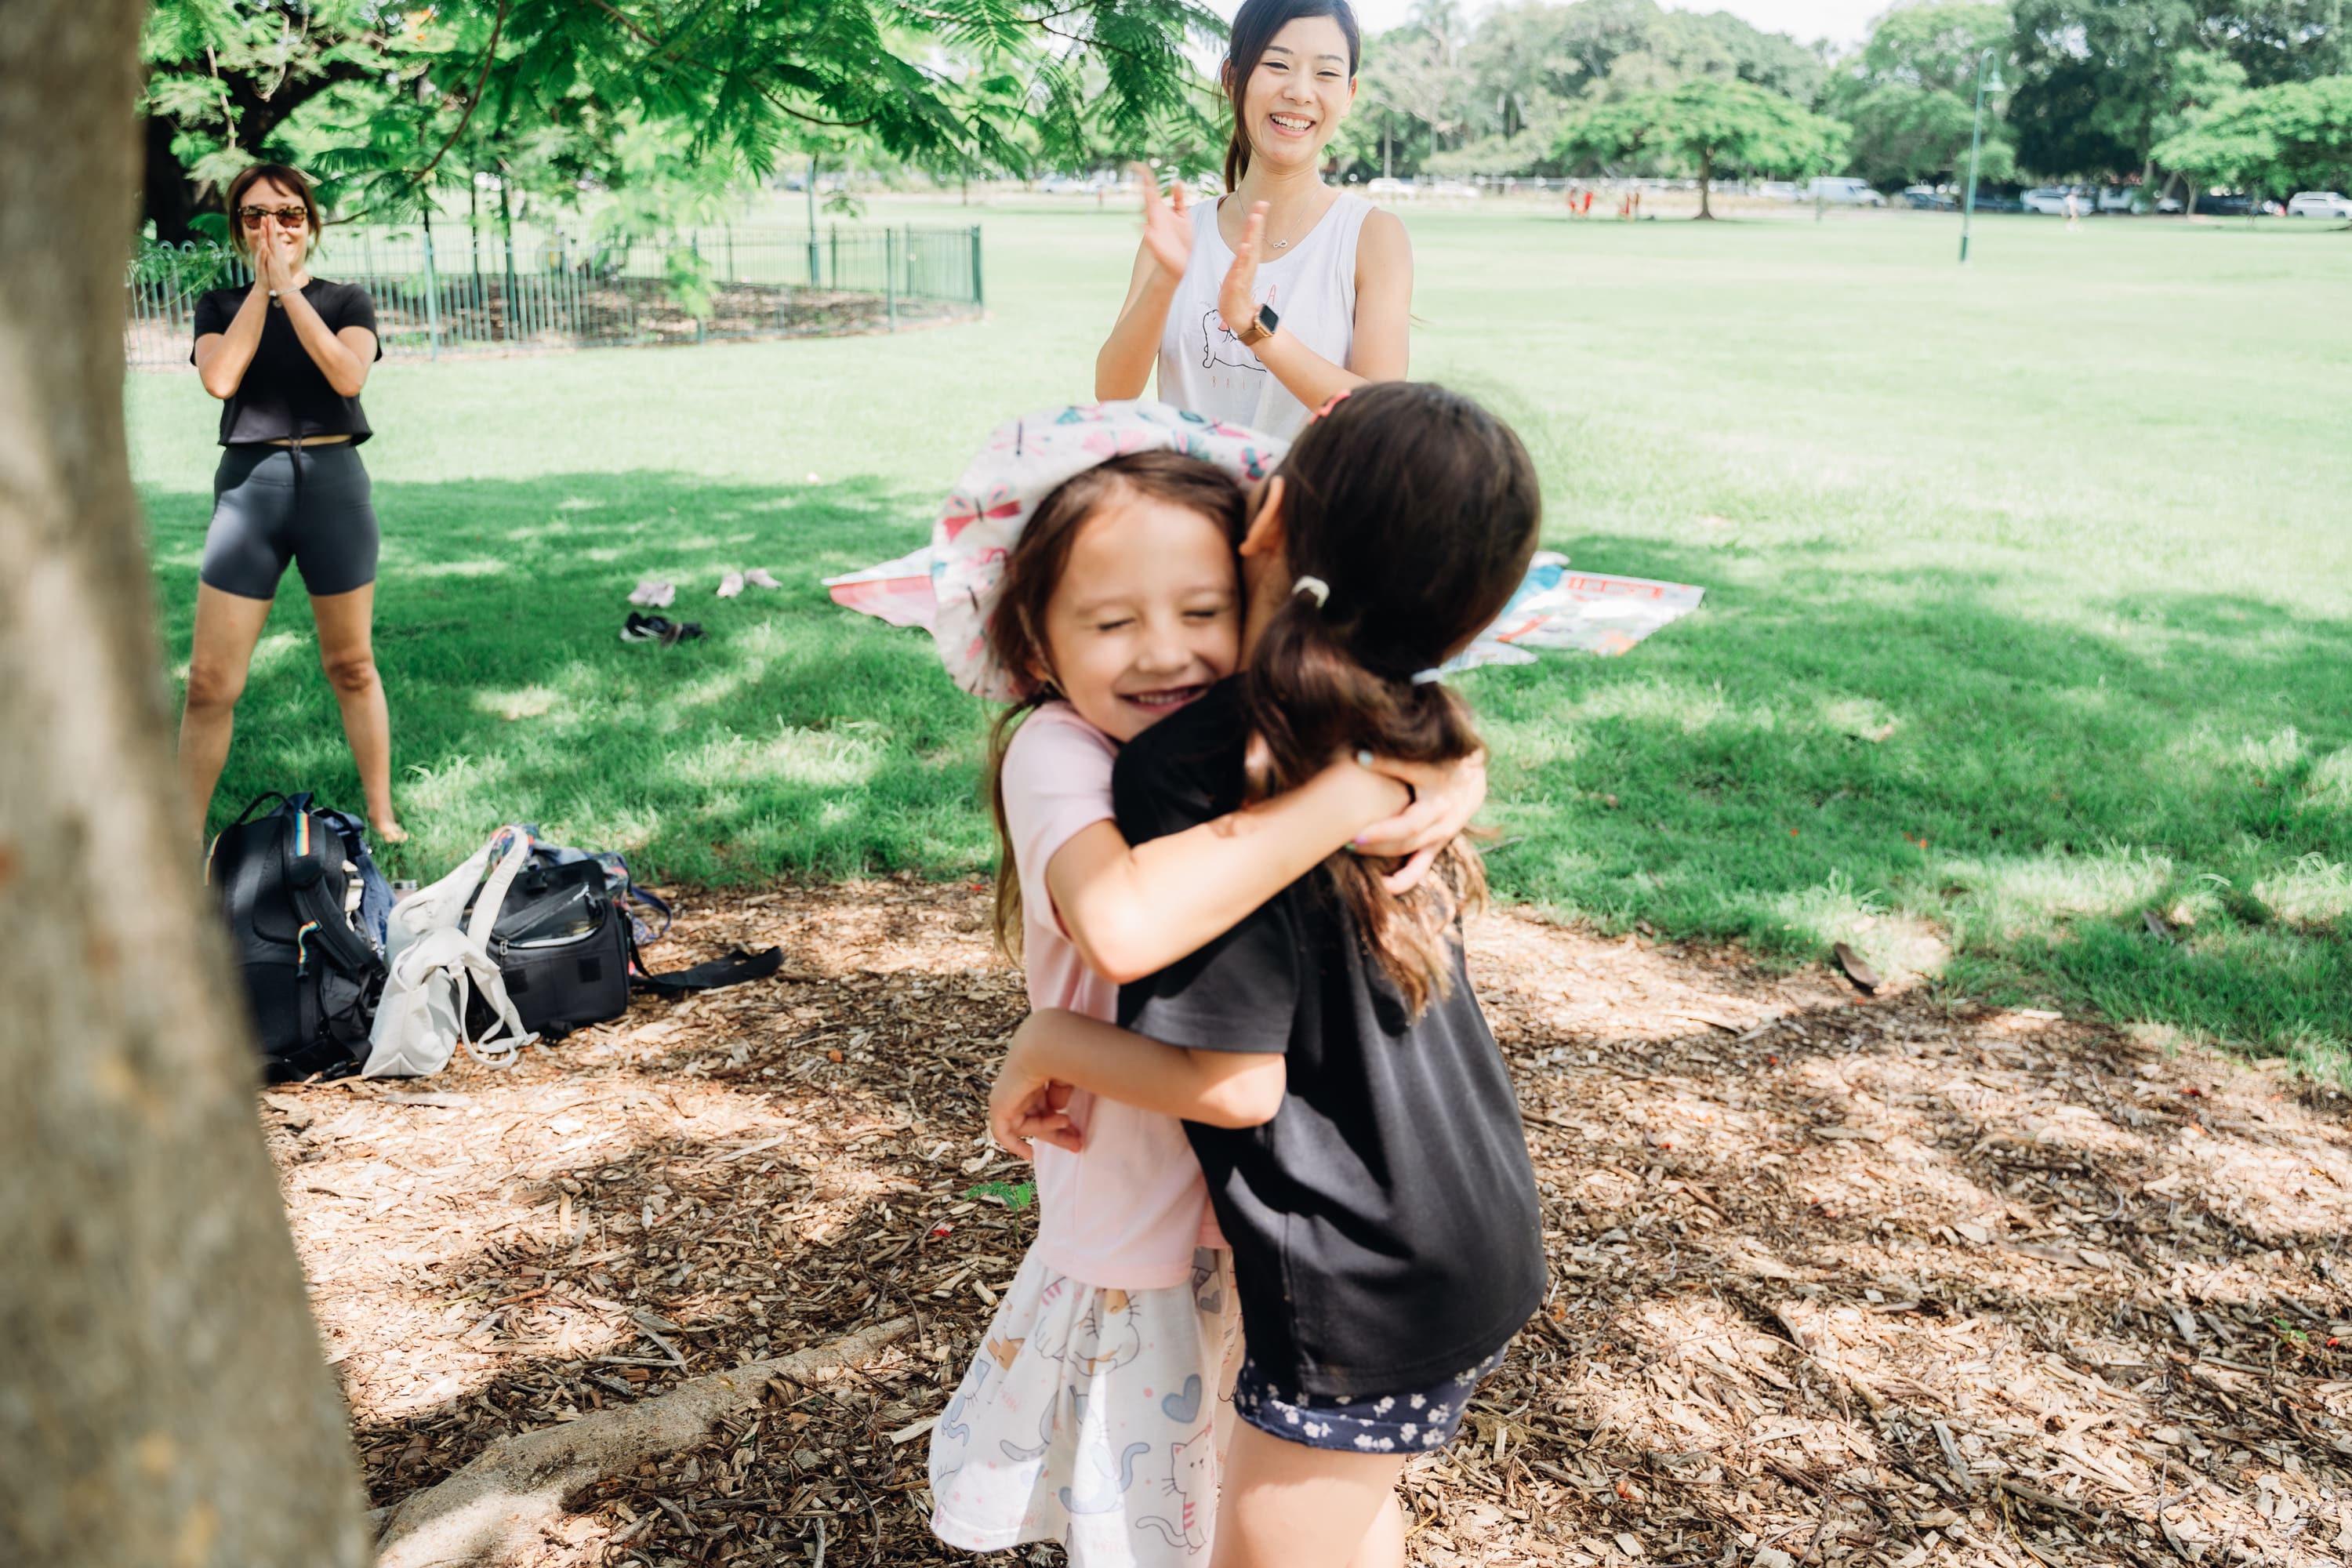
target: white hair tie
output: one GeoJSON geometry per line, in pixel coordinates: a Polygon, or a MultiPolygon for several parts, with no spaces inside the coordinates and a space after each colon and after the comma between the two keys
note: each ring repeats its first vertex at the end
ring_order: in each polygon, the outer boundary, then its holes
{"type": "Polygon", "coordinates": [[[1293,595],[1306,594],[1312,596],[1318,609],[1327,604],[1330,594],[1330,588],[1325,581],[1313,575],[1301,575],[1294,581],[1293,595]]]}
{"type": "Polygon", "coordinates": [[[1444,672],[1441,668],[1429,668],[1412,673],[1409,679],[1414,686],[1442,683],[1444,672]]]}

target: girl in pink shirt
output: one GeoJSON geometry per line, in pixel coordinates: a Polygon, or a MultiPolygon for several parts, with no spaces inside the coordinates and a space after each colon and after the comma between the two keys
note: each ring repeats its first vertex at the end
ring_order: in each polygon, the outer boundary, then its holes
{"type": "MultiPolygon", "coordinates": [[[[1004,426],[958,487],[934,535],[940,652],[966,689],[1010,702],[992,731],[992,795],[1000,837],[997,935],[1024,960],[1031,1005],[1113,1019],[1118,987],[1209,943],[1341,847],[1406,855],[1451,839],[1484,795],[1480,773],[1341,760],[1288,795],[1131,850],[1114,823],[1110,775],[1120,745],[1234,670],[1242,608],[1234,552],[1244,525],[1244,479],[1260,478],[1279,452],[1263,438],[1146,402],[1071,409],[1004,426]]],[[[1176,1118],[1075,1092],[1061,1110],[1082,1149],[1035,1145],[1039,1233],[930,1443],[933,1529],[949,1543],[982,1552],[1052,1539],[1082,1568],[1206,1563],[1236,1357],[1239,1316],[1229,1264],[1189,1142],[1176,1118]]],[[[1200,1052],[1197,1120],[1238,1122],[1245,1115],[1215,1055],[1200,1052]]]]}

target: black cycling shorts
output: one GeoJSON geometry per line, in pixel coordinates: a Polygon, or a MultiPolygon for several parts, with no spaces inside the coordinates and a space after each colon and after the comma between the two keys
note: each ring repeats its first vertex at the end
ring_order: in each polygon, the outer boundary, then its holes
{"type": "Polygon", "coordinates": [[[368,474],[353,444],[335,443],[295,448],[259,444],[226,447],[215,475],[215,507],[205,541],[200,573],[201,582],[226,593],[255,599],[272,599],[289,560],[298,564],[306,587],[314,597],[349,593],[375,580],[380,541],[368,474]]]}

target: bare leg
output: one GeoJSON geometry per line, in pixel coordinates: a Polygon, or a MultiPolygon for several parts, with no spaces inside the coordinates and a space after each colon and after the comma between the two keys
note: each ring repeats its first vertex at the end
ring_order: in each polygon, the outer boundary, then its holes
{"type": "Polygon", "coordinates": [[[253,653],[268,618],[273,601],[234,595],[199,583],[188,682],[178,743],[178,762],[184,789],[194,816],[194,832],[203,837],[213,795],[232,741],[235,707],[245,687],[253,653]]]}
{"type": "Polygon", "coordinates": [[[1402,1501],[1391,1490],[1383,1505],[1377,1510],[1370,1526],[1348,1563],[1348,1568],[1404,1568],[1406,1562],[1406,1529],[1402,1501]]]}
{"type": "Polygon", "coordinates": [[[1399,1568],[1403,1561],[1403,1533],[1394,1490],[1402,1465],[1402,1457],[1325,1450],[1281,1440],[1243,1423],[1235,1432],[1220,1501],[1212,1568],[1399,1568]]]}
{"type": "Polygon", "coordinates": [[[407,838],[394,812],[390,786],[390,747],[388,710],[372,649],[373,583],[345,594],[312,597],[321,664],[339,701],[344,731],[362,781],[368,822],[380,839],[395,844],[407,838]]]}

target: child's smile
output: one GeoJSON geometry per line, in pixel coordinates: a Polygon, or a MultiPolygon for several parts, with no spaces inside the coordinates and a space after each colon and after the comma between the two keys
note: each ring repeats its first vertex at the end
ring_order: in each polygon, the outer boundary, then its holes
{"type": "Polygon", "coordinates": [[[1085,721],[1117,741],[1127,741],[1198,697],[1234,670],[1239,658],[1240,611],[1234,553],[1221,524],[1197,511],[1122,487],[1082,525],[1045,613],[1052,681],[1085,721]]]}

